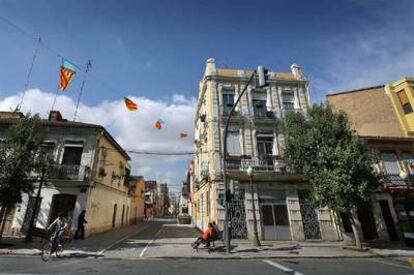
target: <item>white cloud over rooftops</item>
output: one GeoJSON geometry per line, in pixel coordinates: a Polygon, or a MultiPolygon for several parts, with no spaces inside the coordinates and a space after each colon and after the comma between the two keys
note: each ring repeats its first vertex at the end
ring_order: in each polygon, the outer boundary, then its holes
{"type": "MultiPolygon", "coordinates": [[[[193,120],[195,112],[196,100],[179,94],[173,94],[171,102],[158,101],[143,97],[127,96],[138,104],[138,110],[134,112],[128,111],[124,104],[123,98],[113,101],[104,101],[96,105],[92,106],[81,103],[79,109],[76,121],[97,124],[104,126],[124,149],[128,151],[180,152],[193,151],[193,139],[194,133],[193,120]],[[165,122],[161,130],[157,130],[154,125],[158,118],[165,122]],[[184,139],[180,138],[180,132],[188,133],[188,137],[184,139]]],[[[175,185],[181,182],[189,160],[193,156],[166,156],[138,155],[130,152],[133,175],[142,175],[147,179],[154,179],[167,182],[175,185]]],[[[36,89],[30,89],[26,91],[22,108],[22,112],[38,113],[42,118],[46,118],[52,106],[55,94],[36,89]]],[[[66,119],[73,120],[76,104],[75,100],[64,94],[59,94],[54,109],[59,110],[66,119]]],[[[0,110],[5,111],[14,109],[21,100],[21,92],[14,95],[0,99],[0,110]]]]}

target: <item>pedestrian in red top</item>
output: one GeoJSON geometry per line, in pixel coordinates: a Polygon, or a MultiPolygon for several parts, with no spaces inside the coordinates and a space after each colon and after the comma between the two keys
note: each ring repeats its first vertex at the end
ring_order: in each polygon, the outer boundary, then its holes
{"type": "Polygon", "coordinates": [[[192,245],[192,246],[195,250],[201,243],[206,244],[206,248],[210,246],[210,242],[212,238],[214,235],[214,228],[212,223],[209,223],[207,228],[202,234],[192,245]]]}

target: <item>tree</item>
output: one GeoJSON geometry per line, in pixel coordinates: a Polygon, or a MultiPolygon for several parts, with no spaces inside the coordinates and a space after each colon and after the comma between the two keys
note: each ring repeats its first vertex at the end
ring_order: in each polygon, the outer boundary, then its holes
{"type": "Polygon", "coordinates": [[[0,239],[1,239],[7,214],[9,210],[13,208],[16,203],[20,203],[22,199],[22,193],[31,193],[34,189],[34,183],[38,180],[32,176],[42,166],[39,162],[40,158],[40,151],[41,137],[39,133],[39,129],[40,121],[38,115],[32,116],[29,115],[7,129],[5,137],[0,142],[0,205],[1,209],[0,214],[0,239]]]}
{"type": "Polygon", "coordinates": [[[361,244],[355,221],[356,209],[364,203],[370,200],[372,192],[379,187],[379,177],[374,168],[377,158],[362,140],[358,138],[349,121],[346,114],[342,112],[334,112],[328,105],[320,104],[312,107],[307,116],[301,113],[290,112],[286,114],[285,127],[286,139],[284,153],[284,159],[289,170],[294,173],[303,174],[309,181],[311,187],[312,197],[315,204],[320,207],[326,206],[335,211],[346,213],[350,219],[357,248],[361,248],[361,244]]]}

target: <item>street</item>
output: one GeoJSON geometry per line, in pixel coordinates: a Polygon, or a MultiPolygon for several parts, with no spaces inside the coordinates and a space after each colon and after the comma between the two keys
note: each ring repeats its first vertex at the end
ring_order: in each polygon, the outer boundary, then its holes
{"type": "Polygon", "coordinates": [[[159,220],[141,223],[137,226],[130,227],[131,232],[123,231],[114,232],[88,239],[84,242],[78,241],[67,247],[68,251],[72,249],[78,250],[82,249],[94,253],[75,257],[53,258],[48,262],[43,262],[39,256],[0,256],[0,274],[73,274],[77,273],[128,274],[132,272],[142,274],[283,274],[360,274],[414,274],[414,269],[408,265],[406,259],[364,258],[281,258],[272,258],[275,254],[264,254],[271,256],[258,259],[258,252],[252,252],[244,259],[225,258],[225,253],[220,251],[209,254],[201,247],[198,252],[190,249],[190,242],[198,236],[199,232],[190,226],[181,226],[168,219],[159,219],[159,220]]]}
{"type": "Polygon", "coordinates": [[[146,274],[264,274],[304,274],[308,275],[317,274],[351,274],[355,275],[360,274],[414,274],[414,270],[407,266],[402,266],[397,263],[386,260],[370,259],[331,259],[327,260],[315,259],[281,260],[198,260],[187,259],[173,260],[169,259],[163,260],[125,260],[85,259],[53,259],[52,261],[45,263],[38,257],[0,257],[0,273],[5,274],[70,274],[81,273],[88,274],[92,273],[107,274],[129,274],[133,273],[146,274]],[[269,263],[273,263],[277,266],[275,266],[269,263]]]}

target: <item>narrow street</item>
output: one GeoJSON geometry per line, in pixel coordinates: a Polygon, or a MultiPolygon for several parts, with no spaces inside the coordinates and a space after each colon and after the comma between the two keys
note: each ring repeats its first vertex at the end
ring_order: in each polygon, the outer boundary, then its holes
{"type": "MultiPolygon", "coordinates": [[[[88,274],[92,273],[107,274],[131,274],[131,272],[142,274],[278,274],[352,274],[414,274],[414,269],[408,265],[406,260],[375,258],[313,259],[295,258],[257,258],[233,259],[217,258],[224,256],[224,252],[206,253],[202,247],[197,251],[190,249],[190,242],[198,236],[198,231],[188,226],[176,225],[173,220],[162,219],[140,223],[132,232],[119,231],[120,235],[116,239],[114,232],[104,236],[98,236],[85,241],[84,245],[90,244],[89,248],[96,256],[53,258],[48,262],[43,262],[39,256],[0,256],[0,274],[88,274]],[[111,242],[101,247],[107,239],[111,242]],[[192,254],[188,257],[189,250],[192,254]]],[[[79,247],[80,241],[72,245],[79,247]]]]}

